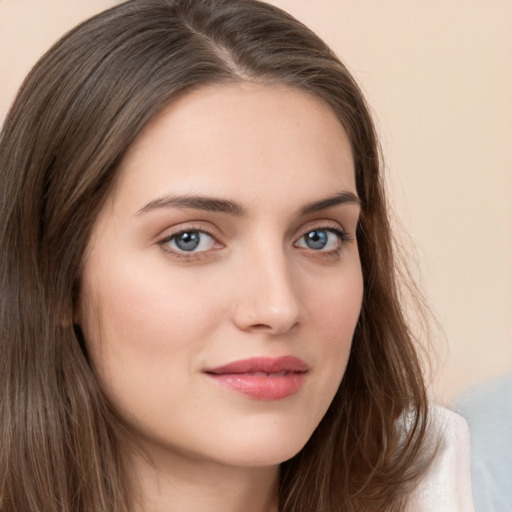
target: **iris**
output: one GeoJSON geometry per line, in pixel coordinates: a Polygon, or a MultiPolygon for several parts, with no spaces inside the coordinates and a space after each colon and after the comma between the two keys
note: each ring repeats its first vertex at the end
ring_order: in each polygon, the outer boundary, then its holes
{"type": "Polygon", "coordinates": [[[328,239],[328,235],[327,231],[323,230],[314,230],[307,233],[304,238],[306,244],[310,249],[319,250],[323,249],[327,245],[328,239]]]}
{"type": "Polygon", "coordinates": [[[174,237],[174,241],[176,245],[180,250],[185,251],[192,251],[196,249],[199,245],[201,240],[200,239],[200,233],[192,231],[190,232],[184,232],[174,237]]]}

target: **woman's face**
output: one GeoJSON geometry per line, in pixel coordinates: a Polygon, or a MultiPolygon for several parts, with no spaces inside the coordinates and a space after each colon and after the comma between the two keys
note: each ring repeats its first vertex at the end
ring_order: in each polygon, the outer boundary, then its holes
{"type": "Polygon", "coordinates": [[[362,277],[355,233],[360,209],[356,193],[352,154],[347,136],[329,109],[308,94],[284,87],[244,84],[203,88],[177,100],[148,125],[131,146],[120,167],[118,181],[95,224],[83,267],[81,304],[76,320],[82,327],[91,362],[110,401],[149,450],[172,457],[242,466],[273,466],[293,456],[303,447],[329,406],[344,374],[362,299],[362,277]]]}

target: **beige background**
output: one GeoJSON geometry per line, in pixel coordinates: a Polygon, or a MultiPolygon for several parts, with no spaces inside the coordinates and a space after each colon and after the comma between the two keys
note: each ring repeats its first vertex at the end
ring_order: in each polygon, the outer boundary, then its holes
{"type": "MultiPolygon", "coordinates": [[[[467,386],[512,369],[512,361],[512,4],[511,0],[315,0],[273,0],[274,4],[284,8],[311,27],[328,42],[348,65],[362,85],[374,110],[382,139],[394,205],[398,216],[416,244],[425,289],[446,333],[446,340],[439,339],[437,349],[440,358],[434,390],[440,400],[448,402],[467,386]]],[[[4,116],[19,84],[31,65],[56,38],[83,18],[115,3],[107,0],[0,0],[0,120],[4,116]]]]}

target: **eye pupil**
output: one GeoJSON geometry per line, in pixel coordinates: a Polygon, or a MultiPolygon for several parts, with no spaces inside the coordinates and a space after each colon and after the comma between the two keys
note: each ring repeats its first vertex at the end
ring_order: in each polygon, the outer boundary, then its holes
{"type": "Polygon", "coordinates": [[[186,251],[191,251],[195,249],[199,246],[200,240],[200,234],[197,232],[185,232],[176,236],[175,241],[176,246],[181,250],[186,251]]]}
{"type": "Polygon", "coordinates": [[[305,235],[305,240],[306,244],[309,248],[317,250],[322,249],[326,246],[328,240],[328,236],[325,230],[313,230],[305,235]]]}

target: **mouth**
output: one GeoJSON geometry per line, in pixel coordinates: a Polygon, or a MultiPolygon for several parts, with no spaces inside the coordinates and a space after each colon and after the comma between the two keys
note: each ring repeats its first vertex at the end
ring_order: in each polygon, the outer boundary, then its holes
{"type": "Polygon", "coordinates": [[[298,392],[301,388],[309,371],[309,366],[302,360],[293,356],[286,356],[277,358],[258,357],[233,362],[226,365],[205,370],[204,373],[219,384],[236,392],[241,393],[258,400],[278,400],[286,398],[298,392]]]}

